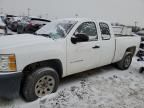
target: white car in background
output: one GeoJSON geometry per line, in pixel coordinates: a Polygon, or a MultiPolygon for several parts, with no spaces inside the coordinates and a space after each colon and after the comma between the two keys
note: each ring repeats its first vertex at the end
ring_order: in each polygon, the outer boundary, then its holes
{"type": "Polygon", "coordinates": [[[0,16],[0,36],[7,34],[6,33],[6,25],[3,21],[2,16],[0,16]]]}
{"type": "Polygon", "coordinates": [[[128,26],[123,26],[125,25],[121,26],[112,26],[114,34],[117,35],[125,36],[129,36],[133,34],[132,32],[132,28],[128,26]]]}

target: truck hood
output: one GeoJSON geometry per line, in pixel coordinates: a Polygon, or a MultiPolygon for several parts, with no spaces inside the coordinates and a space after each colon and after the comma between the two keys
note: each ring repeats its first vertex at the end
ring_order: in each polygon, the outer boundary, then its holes
{"type": "Polygon", "coordinates": [[[29,34],[20,34],[18,35],[14,35],[4,36],[0,37],[0,49],[11,48],[24,46],[42,43],[44,43],[49,42],[47,43],[52,42],[54,41],[50,38],[41,36],[40,36],[29,34]]]}

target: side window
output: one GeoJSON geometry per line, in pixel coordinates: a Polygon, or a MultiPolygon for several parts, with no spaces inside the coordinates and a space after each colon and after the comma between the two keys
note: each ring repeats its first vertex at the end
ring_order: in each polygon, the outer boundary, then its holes
{"type": "Polygon", "coordinates": [[[101,22],[99,24],[101,32],[102,40],[110,40],[111,36],[110,31],[108,24],[101,22]]]}
{"type": "Polygon", "coordinates": [[[94,22],[87,22],[83,23],[79,26],[75,32],[75,34],[82,33],[87,35],[88,37],[89,35],[89,40],[92,41],[93,40],[97,40],[98,38],[96,26],[94,22]]]}

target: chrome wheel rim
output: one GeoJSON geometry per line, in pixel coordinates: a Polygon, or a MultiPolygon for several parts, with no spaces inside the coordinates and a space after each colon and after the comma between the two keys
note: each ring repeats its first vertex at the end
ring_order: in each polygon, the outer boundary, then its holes
{"type": "Polygon", "coordinates": [[[42,97],[48,94],[52,93],[55,86],[55,81],[53,77],[48,75],[42,77],[36,82],[35,87],[35,92],[36,96],[41,97],[42,97]]]}

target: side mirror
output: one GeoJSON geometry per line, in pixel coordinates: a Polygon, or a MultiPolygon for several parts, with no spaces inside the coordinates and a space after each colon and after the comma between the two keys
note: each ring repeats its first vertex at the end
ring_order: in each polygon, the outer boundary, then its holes
{"type": "Polygon", "coordinates": [[[75,37],[71,37],[71,41],[74,45],[75,44],[79,42],[86,42],[90,39],[89,38],[86,34],[76,34],[75,37]]]}

